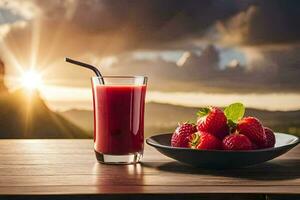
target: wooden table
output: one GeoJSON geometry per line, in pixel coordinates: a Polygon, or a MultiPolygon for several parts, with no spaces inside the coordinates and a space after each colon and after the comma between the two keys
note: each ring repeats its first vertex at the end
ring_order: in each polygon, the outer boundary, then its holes
{"type": "Polygon", "coordinates": [[[217,171],[198,169],[178,163],[160,154],[153,148],[146,146],[143,162],[137,165],[103,165],[97,163],[94,156],[92,140],[0,140],[0,198],[7,199],[24,199],[23,195],[35,199],[48,199],[55,195],[55,199],[79,199],[83,198],[96,199],[102,198],[111,199],[153,199],[163,198],[168,199],[242,199],[273,199],[290,198],[295,200],[300,199],[300,145],[285,155],[270,162],[246,169],[224,170],[217,171]]]}

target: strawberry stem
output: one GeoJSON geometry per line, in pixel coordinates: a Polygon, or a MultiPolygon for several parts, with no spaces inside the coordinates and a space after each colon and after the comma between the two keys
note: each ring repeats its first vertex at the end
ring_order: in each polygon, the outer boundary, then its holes
{"type": "Polygon", "coordinates": [[[200,138],[199,134],[195,133],[191,135],[191,138],[189,143],[191,148],[195,148],[199,143],[200,142],[200,138]]]}
{"type": "Polygon", "coordinates": [[[232,121],[233,120],[228,119],[227,122],[228,128],[229,126],[230,133],[231,133],[235,132],[237,125],[238,124],[232,121]]]}
{"type": "Polygon", "coordinates": [[[203,107],[205,108],[200,108],[198,112],[197,111],[197,116],[200,117],[202,117],[208,115],[210,111],[210,108],[208,107],[203,107]]]}

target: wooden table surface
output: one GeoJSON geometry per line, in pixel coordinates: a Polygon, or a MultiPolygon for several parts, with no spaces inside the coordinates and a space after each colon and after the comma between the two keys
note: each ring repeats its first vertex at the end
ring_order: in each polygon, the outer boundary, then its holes
{"type": "Polygon", "coordinates": [[[194,199],[204,198],[213,199],[221,199],[231,197],[235,199],[265,199],[266,195],[270,199],[275,199],[280,196],[295,199],[300,199],[300,145],[286,154],[270,162],[249,168],[229,170],[205,170],[184,165],[174,161],[162,155],[146,144],[145,155],[141,164],[135,165],[104,165],[96,162],[94,153],[92,140],[0,140],[0,196],[6,199],[15,197],[20,199],[20,195],[27,195],[31,197],[44,197],[48,195],[55,195],[64,199],[69,195],[74,199],[89,196],[90,198],[105,197],[112,199],[113,197],[120,198],[126,195],[132,199],[139,197],[150,199],[169,196],[167,199],[176,199],[185,196],[194,199]]]}

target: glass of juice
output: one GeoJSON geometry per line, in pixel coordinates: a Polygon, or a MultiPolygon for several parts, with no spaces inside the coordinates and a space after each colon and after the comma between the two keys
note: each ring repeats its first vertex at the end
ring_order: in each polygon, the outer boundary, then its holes
{"type": "Polygon", "coordinates": [[[94,116],[94,148],[97,160],[101,163],[116,164],[129,164],[139,162],[143,155],[144,143],[144,118],[145,98],[147,81],[147,77],[141,76],[104,76],[103,78],[97,77],[92,77],[93,98],[94,116]]]}

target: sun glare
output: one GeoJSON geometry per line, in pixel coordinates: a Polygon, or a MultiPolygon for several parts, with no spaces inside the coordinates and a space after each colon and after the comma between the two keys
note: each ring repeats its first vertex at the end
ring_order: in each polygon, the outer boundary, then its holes
{"type": "Polygon", "coordinates": [[[22,83],[23,87],[24,87],[29,90],[34,90],[40,88],[42,85],[42,80],[41,76],[38,72],[31,70],[30,71],[24,72],[24,74],[22,76],[22,83]]]}

